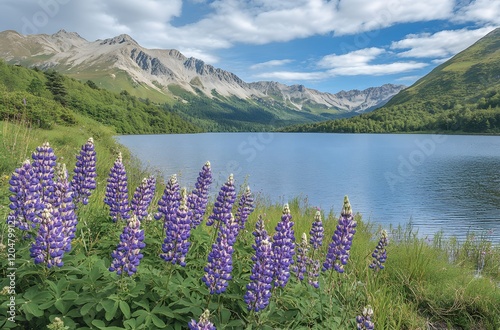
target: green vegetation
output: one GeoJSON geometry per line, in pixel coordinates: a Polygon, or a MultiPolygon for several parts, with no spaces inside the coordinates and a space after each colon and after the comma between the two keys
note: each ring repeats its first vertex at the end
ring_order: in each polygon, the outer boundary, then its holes
{"type": "MultiPolygon", "coordinates": [[[[74,118],[79,128],[54,124],[50,130],[29,127],[20,122],[2,122],[0,152],[0,218],[5,219],[9,211],[8,182],[11,172],[39,145],[49,140],[60,162],[65,162],[72,169],[76,154],[89,136],[94,137],[97,154],[97,188],[86,205],[77,210],[79,222],[72,251],[64,256],[64,267],[47,270],[43,265],[35,265],[29,256],[30,240],[23,239],[22,234],[16,229],[15,291],[16,325],[1,317],[0,328],[43,329],[56,323],[56,316],[70,329],[184,329],[191,319],[197,319],[206,307],[210,310],[212,322],[220,329],[355,329],[355,319],[367,304],[373,306],[375,327],[379,329],[457,328],[468,329],[497,329],[500,325],[500,247],[491,245],[486,234],[482,237],[469,236],[465,242],[446,240],[438,233],[432,242],[419,238],[411,227],[389,229],[390,242],[384,269],[376,272],[368,268],[380,229],[356,216],[358,223],[349,261],[343,274],[327,272],[320,275],[320,289],[316,289],[292,275],[291,280],[285,288],[273,290],[270,306],[258,313],[248,313],[243,298],[250,275],[253,237],[252,232],[258,215],[265,215],[265,225],[271,236],[281,216],[282,206],[260,199],[236,243],[232,276],[227,292],[212,298],[201,280],[213,237],[213,228],[202,225],[193,231],[185,268],[169,265],[158,257],[163,239],[163,230],[161,221],[144,221],[142,225],[146,236],[144,256],[134,277],[120,277],[108,270],[111,262],[110,253],[115,249],[124,223],[112,223],[103,201],[107,175],[118,151],[124,151],[112,138],[113,131],[76,113],[74,118]]],[[[316,210],[300,199],[289,201],[297,242],[303,232],[309,232],[316,210]]],[[[7,248],[8,229],[5,221],[0,221],[0,242],[4,248],[0,250],[0,288],[9,287],[7,248]]],[[[129,180],[129,191],[133,190],[146,175],[125,151],[125,164],[129,180]]],[[[332,211],[322,214],[326,235],[319,260],[323,259],[337,222],[337,216],[332,211]]],[[[0,315],[7,315],[9,294],[3,291],[0,295],[0,315]]],[[[158,184],[153,210],[164,188],[163,182],[158,184]]]]}
{"type": "Polygon", "coordinates": [[[457,133],[487,133],[496,134],[500,133],[500,29],[496,29],[470,47],[436,68],[426,76],[417,81],[414,85],[402,91],[389,101],[385,106],[370,113],[351,118],[285,128],[286,131],[310,132],[362,132],[367,133],[435,131],[457,133]]]}

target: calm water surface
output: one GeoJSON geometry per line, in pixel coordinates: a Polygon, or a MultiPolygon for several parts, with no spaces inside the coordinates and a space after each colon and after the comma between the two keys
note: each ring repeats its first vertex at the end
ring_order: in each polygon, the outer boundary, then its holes
{"type": "Polygon", "coordinates": [[[172,174],[178,174],[181,185],[192,187],[205,161],[210,160],[213,169],[215,186],[211,190],[215,195],[230,173],[234,173],[237,186],[247,180],[252,190],[276,202],[285,202],[296,196],[307,197],[310,205],[339,213],[344,195],[348,195],[354,211],[362,213],[363,217],[384,226],[412,223],[422,236],[431,235],[442,229],[446,235],[454,235],[463,238],[468,231],[487,232],[496,242],[500,242],[500,136],[464,136],[364,134],[251,133],[203,133],[205,134],[120,136],[117,140],[127,147],[149,168],[159,170],[166,179],[172,174]]]}

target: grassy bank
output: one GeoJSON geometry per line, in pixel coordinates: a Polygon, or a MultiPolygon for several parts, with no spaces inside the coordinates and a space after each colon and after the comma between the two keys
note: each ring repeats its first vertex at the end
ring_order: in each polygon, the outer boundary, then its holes
{"type": "MultiPolygon", "coordinates": [[[[75,163],[75,155],[90,135],[94,138],[97,152],[97,188],[87,205],[77,208],[79,223],[71,252],[64,255],[64,267],[48,269],[42,265],[35,265],[30,257],[30,240],[25,239],[19,230],[15,229],[15,296],[4,291],[0,296],[0,328],[54,329],[55,318],[59,316],[70,329],[185,329],[190,319],[198,319],[205,308],[211,312],[210,320],[220,329],[352,329],[356,327],[356,316],[361,314],[366,305],[372,306],[375,329],[498,329],[500,325],[500,248],[489,243],[486,237],[470,237],[464,242],[442,239],[438,233],[432,242],[417,237],[411,227],[388,229],[390,242],[384,269],[378,271],[368,268],[382,229],[363,221],[361,215],[356,215],[357,225],[349,260],[342,275],[334,271],[321,272],[318,290],[293,274],[285,288],[273,288],[270,305],[260,312],[249,312],[243,298],[251,275],[255,223],[262,214],[267,230],[272,237],[284,207],[261,199],[256,201],[256,208],[234,246],[232,279],[226,292],[219,295],[211,295],[202,280],[215,230],[202,224],[191,233],[191,245],[186,261],[186,267],[174,266],[159,258],[164,236],[163,223],[159,221],[145,221],[140,225],[145,232],[144,257],[134,277],[119,276],[109,270],[112,252],[116,247],[125,223],[112,223],[104,199],[107,176],[119,150],[124,152],[130,195],[146,174],[112,138],[114,132],[81,117],[81,125],[77,127],[56,127],[51,130],[32,129],[18,123],[1,122],[2,140],[0,166],[1,174],[0,191],[2,219],[6,219],[8,212],[8,181],[12,172],[36,147],[46,141],[50,142],[60,162],[65,162],[71,172],[75,163]],[[10,309],[8,304],[15,297],[15,323],[3,319],[10,309]]],[[[316,211],[302,199],[289,201],[297,244],[303,232],[309,233],[316,211]]],[[[0,289],[10,285],[7,247],[8,227],[3,220],[0,224],[0,242],[5,246],[0,251],[0,289]]],[[[323,245],[313,256],[323,262],[339,216],[327,210],[322,212],[325,235],[323,245]]],[[[150,211],[155,212],[165,185],[159,181],[150,211]]],[[[214,206],[210,202],[205,220],[214,206]]],[[[334,201],[340,208],[342,201],[334,201]]],[[[220,187],[210,187],[215,192],[220,187]]]]}

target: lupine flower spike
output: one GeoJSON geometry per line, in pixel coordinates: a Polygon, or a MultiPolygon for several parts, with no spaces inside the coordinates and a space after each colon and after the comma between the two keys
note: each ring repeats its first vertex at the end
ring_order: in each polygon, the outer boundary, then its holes
{"type": "Polygon", "coordinates": [[[115,272],[119,275],[125,274],[132,276],[137,271],[137,267],[143,257],[141,250],[145,247],[144,240],[144,231],[140,229],[140,222],[135,215],[128,220],[126,227],[125,225],[123,232],[120,236],[120,241],[116,248],[111,255],[113,259],[109,271],[115,272]]]}
{"type": "Polygon", "coordinates": [[[208,310],[205,310],[200,317],[199,321],[197,323],[195,320],[191,320],[191,321],[188,325],[189,329],[192,330],[216,330],[216,327],[209,321],[210,314],[208,310]]]}
{"type": "Polygon", "coordinates": [[[203,219],[208,201],[208,190],[212,182],[212,175],[211,166],[209,161],[207,161],[200,172],[196,183],[195,188],[192,192],[188,197],[188,205],[190,212],[191,222],[191,226],[195,228],[200,225],[203,219]]]}
{"type": "Polygon", "coordinates": [[[48,206],[46,205],[52,202],[54,188],[54,179],[56,160],[57,158],[54,153],[48,142],[46,142],[41,146],[37,147],[35,152],[32,154],[33,162],[32,164],[33,170],[41,185],[41,199],[44,204],[44,208],[48,206]]]}
{"type": "Polygon", "coordinates": [[[158,212],[153,216],[157,220],[164,219],[164,228],[167,229],[169,223],[175,221],[176,214],[179,207],[181,198],[180,193],[180,188],[177,179],[176,174],[172,175],[167,183],[162,196],[158,203],[158,212]]]}
{"type": "Polygon", "coordinates": [[[247,291],[244,297],[248,309],[257,312],[265,308],[269,303],[271,294],[273,275],[273,268],[272,247],[268,233],[265,229],[262,217],[260,217],[256,224],[256,228],[253,234],[255,237],[255,244],[252,246],[255,251],[255,255],[251,258],[254,263],[250,279],[251,283],[247,284],[247,291]]]}
{"type": "Polygon", "coordinates": [[[307,266],[309,263],[309,259],[308,254],[309,250],[309,246],[306,233],[303,233],[301,238],[301,242],[297,245],[297,262],[293,269],[296,274],[298,279],[301,281],[304,279],[304,275],[306,274],[307,270],[307,266]]]}
{"type": "Polygon", "coordinates": [[[332,237],[332,242],[330,243],[327,255],[326,260],[323,264],[323,271],[333,268],[340,273],[344,273],[344,267],[347,263],[350,253],[353,236],[356,232],[355,228],[357,224],[353,216],[351,206],[347,197],[345,195],[344,203],[338,223],[337,227],[332,237]]]}
{"type": "Polygon", "coordinates": [[[73,192],[68,180],[68,175],[65,164],[62,164],[62,166],[58,166],[56,171],[57,175],[55,185],[54,199],[53,206],[57,212],[56,213],[62,224],[63,229],[64,243],[63,250],[68,253],[71,249],[71,242],[75,236],[76,228],[78,221],[75,212],[75,206],[73,202],[73,192]]]}
{"type": "Polygon", "coordinates": [[[104,202],[110,207],[110,215],[114,223],[118,220],[125,220],[131,218],[129,213],[130,209],[128,201],[128,195],[127,176],[125,168],[122,161],[122,154],[119,153],[118,157],[110,171],[106,190],[104,202]]]}
{"type": "Polygon", "coordinates": [[[381,234],[381,237],[373,253],[372,254],[373,260],[371,264],[370,263],[369,268],[373,269],[376,271],[383,269],[384,269],[384,264],[387,258],[387,253],[386,248],[389,242],[388,236],[386,231],[384,229],[381,234]]]}
{"type": "Polygon", "coordinates": [[[240,231],[244,229],[248,217],[254,209],[254,200],[249,186],[247,186],[239,201],[238,206],[237,212],[235,216],[236,220],[239,225],[239,229],[240,231]]]}
{"type": "Polygon", "coordinates": [[[54,266],[62,267],[63,265],[62,259],[64,252],[64,242],[65,238],[63,234],[63,226],[54,209],[50,205],[43,210],[36,238],[30,249],[30,255],[34,260],[35,264],[44,263],[50,268],[54,266]]]}
{"type": "Polygon", "coordinates": [[[363,313],[363,314],[356,317],[357,327],[357,329],[362,330],[373,330],[374,328],[374,322],[372,321],[373,311],[373,310],[369,304],[368,306],[364,308],[363,313]]]}
{"type": "Polygon", "coordinates": [[[228,179],[224,185],[222,186],[214,205],[212,213],[209,217],[206,224],[207,226],[211,226],[217,221],[217,226],[221,226],[222,222],[223,224],[227,223],[231,216],[231,210],[236,198],[234,183],[233,174],[230,174],[228,179]]]}
{"type": "Polygon", "coordinates": [[[321,217],[321,212],[317,209],[312,226],[310,232],[310,243],[312,247],[316,250],[320,248],[322,245],[323,240],[324,236],[324,229],[321,217]]]}
{"type": "Polygon", "coordinates": [[[274,273],[273,277],[275,286],[285,287],[290,277],[290,267],[293,263],[293,256],[295,253],[295,241],[292,218],[288,204],[284,204],[283,213],[281,220],[276,227],[276,232],[273,237],[273,241],[272,245],[273,253],[274,273]]]}
{"type": "Polygon", "coordinates": [[[39,180],[36,176],[29,160],[26,160],[21,167],[15,170],[9,182],[10,184],[10,190],[14,195],[9,197],[11,203],[9,206],[11,211],[7,218],[7,222],[22,230],[27,230],[34,229],[39,221],[43,207],[40,197],[41,191],[41,185],[39,184],[39,180]]]}
{"type": "Polygon", "coordinates": [[[150,176],[143,179],[140,185],[136,189],[133,196],[131,203],[131,208],[132,214],[137,216],[138,220],[142,221],[143,219],[148,217],[148,209],[154,196],[155,191],[156,187],[156,180],[154,176],[150,176]]]}
{"type": "Polygon", "coordinates": [[[166,237],[162,246],[162,250],[164,253],[159,256],[164,259],[164,260],[173,264],[178,264],[183,267],[186,265],[185,260],[190,244],[189,240],[191,227],[190,220],[188,215],[187,198],[186,188],[181,189],[181,200],[180,205],[177,209],[175,217],[169,217],[169,219],[166,223],[166,237]]]}
{"type": "Polygon", "coordinates": [[[208,261],[207,265],[204,269],[206,273],[201,280],[209,287],[210,294],[219,294],[225,292],[228,285],[228,281],[232,279],[231,273],[233,268],[232,263],[232,255],[234,251],[233,245],[236,239],[238,232],[238,226],[232,214],[230,214],[230,218],[225,224],[221,222],[221,227],[218,233],[217,239],[215,244],[212,244],[212,249],[208,256],[208,261]]]}
{"type": "Polygon", "coordinates": [[[86,206],[88,203],[88,199],[91,195],[92,191],[96,189],[96,153],[94,147],[94,142],[93,138],[89,138],[87,142],[82,147],[80,153],[76,157],[77,161],[74,170],[74,175],[71,184],[74,194],[73,198],[76,206],[79,202],[86,206]]]}

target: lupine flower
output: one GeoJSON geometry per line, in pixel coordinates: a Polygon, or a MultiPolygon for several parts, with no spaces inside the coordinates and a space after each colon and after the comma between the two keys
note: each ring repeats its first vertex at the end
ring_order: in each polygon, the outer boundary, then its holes
{"type": "Polygon", "coordinates": [[[10,186],[9,190],[15,194],[9,197],[11,203],[9,206],[11,210],[7,218],[7,222],[22,230],[27,230],[35,228],[39,220],[43,206],[40,199],[41,187],[39,180],[36,176],[29,160],[26,160],[21,167],[15,170],[9,182],[10,186]]]}
{"type": "Polygon", "coordinates": [[[154,216],[156,220],[164,219],[164,228],[166,229],[169,222],[172,222],[176,216],[180,203],[181,198],[180,193],[180,188],[177,179],[176,174],[172,175],[167,183],[162,196],[158,203],[158,212],[154,216]]]}
{"type": "Polygon", "coordinates": [[[62,258],[64,253],[65,239],[63,231],[63,227],[61,221],[58,217],[57,211],[52,208],[50,204],[43,210],[37,235],[30,249],[30,255],[34,260],[35,264],[45,263],[49,269],[54,266],[62,267],[63,265],[62,258]]]}
{"type": "Polygon", "coordinates": [[[293,256],[295,253],[295,241],[292,218],[288,204],[284,204],[283,213],[281,220],[276,227],[276,232],[274,236],[272,245],[273,253],[274,273],[273,277],[274,281],[274,286],[279,286],[284,287],[288,282],[290,275],[290,267],[293,263],[293,256]]]}
{"type": "Polygon", "coordinates": [[[308,283],[315,288],[319,288],[319,282],[317,278],[319,277],[320,268],[320,264],[319,260],[310,258],[309,260],[308,267],[308,283]]]}
{"type": "Polygon", "coordinates": [[[60,318],[59,317],[55,317],[52,322],[51,324],[47,325],[47,328],[50,330],[67,330],[71,329],[69,327],[64,325],[64,321],[60,318]]]}
{"type": "Polygon", "coordinates": [[[177,208],[176,217],[169,217],[169,219],[166,223],[166,237],[162,246],[162,250],[164,253],[159,256],[164,259],[164,260],[173,264],[178,264],[183,267],[186,265],[185,260],[190,244],[189,239],[190,235],[191,225],[188,213],[186,190],[184,187],[181,191],[181,199],[180,206],[177,208]]]}
{"type": "Polygon", "coordinates": [[[356,319],[357,325],[357,329],[362,330],[373,330],[374,328],[374,324],[372,320],[373,313],[373,309],[368,304],[368,306],[364,308],[362,315],[357,316],[356,319]]]}
{"type": "Polygon", "coordinates": [[[304,274],[306,274],[307,270],[307,266],[309,263],[309,259],[308,255],[309,249],[309,245],[307,241],[307,236],[305,232],[304,234],[303,232],[301,241],[297,246],[297,262],[295,266],[293,266],[293,270],[296,274],[298,279],[301,281],[304,279],[304,274]]]}
{"type": "Polygon", "coordinates": [[[67,170],[64,164],[57,168],[57,175],[55,183],[55,188],[53,206],[57,211],[58,218],[60,219],[63,229],[64,243],[63,250],[68,253],[71,249],[71,242],[75,236],[76,228],[78,221],[75,212],[75,206],[73,202],[73,192],[69,183],[67,170]]]}
{"type": "Polygon", "coordinates": [[[387,258],[387,254],[386,247],[388,245],[389,241],[387,233],[384,229],[381,234],[381,237],[373,253],[372,254],[373,260],[371,264],[370,263],[369,268],[376,269],[374,270],[384,269],[384,264],[387,258]]]}
{"type": "Polygon", "coordinates": [[[247,284],[247,291],[244,297],[248,310],[253,310],[257,312],[265,308],[269,303],[271,294],[273,275],[273,269],[272,246],[269,235],[265,229],[262,217],[260,217],[256,224],[256,228],[253,234],[255,237],[255,244],[252,246],[255,251],[255,255],[251,258],[254,263],[250,279],[251,283],[247,284]]]}
{"type": "Polygon", "coordinates": [[[321,218],[321,212],[317,209],[312,226],[310,232],[310,243],[314,250],[320,249],[318,248],[322,246],[322,244],[324,236],[324,229],[323,224],[321,218]]]}
{"type": "Polygon", "coordinates": [[[37,147],[35,152],[32,154],[33,162],[32,164],[33,170],[41,185],[41,193],[40,198],[44,204],[51,203],[52,201],[54,189],[54,177],[56,161],[57,158],[54,153],[48,142],[44,142],[41,146],[37,147]]]}
{"type": "Polygon", "coordinates": [[[126,227],[125,225],[123,232],[120,236],[120,241],[116,248],[110,256],[113,258],[111,266],[109,269],[111,272],[115,272],[119,275],[124,274],[131,276],[137,271],[137,267],[143,257],[141,250],[145,247],[144,240],[144,231],[140,229],[140,222],[135,215],[128,220],[126,227]]]}
{"type": "Polygon", "coordinates": [[[210,294],[219,294],[225,292],[228,285],[228,281],[232,279],[231,273],[232,271],[232,255],[234,251],[233,245],[236,239],[238,231],[238,225],[231,213],[227,223],[221,223],[221,227],[219,229],[217,239],[215,244],[212,244],[212,249],[208,256],[208,264],[204,269],[206,273],[201,280],[209,287],[210,294]]]}
{"type": "Polygon", "coordinates": [[[137,188],[134,193],[131,203],[131,208],[132,214],[137,216],[138,220],[142,220],[148,216],[148,208],[154,196],[155,191],[156,187],[156,180],[154,176],[149,176],[148,178],[144,178],[141,183],[137,188]]]}
{"type": "Polygon", "coordinates": [[[340,273],[344,273],[344,265],[346,265],[349,257],[353,236],[356,232],[355,228],[357,224],[353,216],[351,206],[347,196],[345,196],[344,203],[338,223],[337,227],[332,237],[332,242],[330,243],[327,255],[326,260],[323,264],[323,271],[333,268],[340,273]]]}
{"type": "Polygon", "coordinates": [[[190,212],[191,222],[191,226],[195,228],[200,225],[203,219],[208,201],[208,190],[212,182],[212,176],[211,165],[209,161],[207,161],[200,172],[196,183],[195,188],[188,197],[188,204],[190,212]]]}
{"type": "Polygon", "coordinates": [[[207,221],[206,225],[211,226],[217,221],[217,226],[221,226],[222,222],[223,224],[227,223],[231,216],[231,210],[236,198],[233,175],[231,173],[226,183],[222,186],[218,196],[214,204],[213,210],[207,221]]]}
{"type": "Polygon", "coordinates": [[[75,205],[79,203],[86,205],[88,204],[88,199],[91,195],[92,191],[96,189],[96,155],[93,138],[89,138],[87,142],[82,147],[79,155],[76,156],[77,161],[74,170],[74,175],[71,184],[74,194],[73,198],[75,205]]]}
{"type": "Polygon", "coordinates": [[[122,154],[120,152],[113,166],[110,171],[108,178],[104,202],[110,207],[110,216],[112,217],[113,223],[120,219],[129,219],[130,215],[129,213],[130,209],[128,201],[128,195],[127,176],[125,168],[122,161],[122,154]]]}
{"type": "Polygon", "coordinates": [[[243,230],[248,217],[254,209],[254,200],[249,186],[247,186],[239,201],[237,212],[235,216],[236,220],[239,225],[239,230],[243,230]]]}
{"type": "Polygon", "coordinates": [[[209,321],[210,314],[208,310],[205,310],[200,317],[199,322],[194,321],[196,320],[191,320],[191,321],[188,325],[189,329],[192,330],[216,330],[216,327],[209,321]]]}

